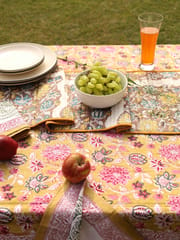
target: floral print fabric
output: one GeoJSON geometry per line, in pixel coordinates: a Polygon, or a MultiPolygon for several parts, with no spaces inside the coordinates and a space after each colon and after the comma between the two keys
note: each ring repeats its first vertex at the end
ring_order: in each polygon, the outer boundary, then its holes
{"type": "MultiPolygon", "coordinates": [[[[10,162],[1,163],[0,178],[0,197],[1,201],[0,214],[0,237],[4,240],[8,235],[10,239],[12,234],[16,236],[19,234],[26,236],[34,235],[47,208],[57,194],[58,189],[63,186],[64,180],[61,170],[62,163],[65,157],[72,152],[79,152],[85,155],[91,161],[91,172],[87,179],[86,191],[87,193],[92,191],[100,197],[101,201],[93,203],[98,205],[98,215],[103,213],[103,201],[115,210],[121,216],[127,215],[130,223],[147,239],[150,240],[152,236],[159,235],[158,239],[169,240],[169,234],[175,238],[172,239],[178,239],[178,224],[180,196],[179,195],[179,184],[180,140],[179,136],[157,135],[129,135],[109,133],[50,133],[42,127],[32,132],[30,137],[20,142],[17,154],[10,162]],[[166,238],[164,238],[165,234],[164,232],[168,232],[166,238]]],[[[84,208],[84,214],[89,212],[89,208],[84,208]]],[[[88,197],[89,201],[93,202],[93,198],[88,197]]]]}
{"type": "MultiPolygon", "coordinates": [[[[61,169],[63,160],[72,152],[79,152],[83,154],[91,161],[91,172],[87,179],[87,184],[85,190],[84,203],[82,211],[84,218],[88,219],[92,226],[97,227],[103,239],[112,233],[116,236],[116,229],[109,219],[98,225],[92,225],[102,222],[98,219],[102,219],[109,209],[118,216],[118,223],[122,218],[127,217],[130,224],[135,227],[139,234],[145,239],[170,240],[170,239],[179,240],[179,231],[180,197],[179,192],[180,164],[180,135],[164,135],[152,134],[145,135],[132,133],[124,134],[109,132],[93,132],[55,133],[49,132],[42,123],[38,128],[33,129],[27,138],[18,142],[19,146],[17,154],[8,162],[0,162],[0,239],[5,240],[34,240],[40,224],[50,205],[54,203],[54,199],[63,200],[62,196],[58,195],[60,189],[64,188],[64,179],[61,169]],[[107,226],[112,227],[110,232],[107,226]],[[105,210],[104,206],[109,206],[105,210]]],[[[90,64],[96,60],[101,61],[110,67],[129,71],[129,76],[139,84],[152,86],[141,89],[146,96],[140,94],[135,96],[134,91],[139,92],[141,85],[130,87],[128,99],[132,109],[135,104],[134,115],[130,114],[133,121],[133,132],[138,125],[138,119],[140,115],[140,110],[134,102],[140,102],[147,125],[149,125],[148,118],[152,115],[154,120],[170,119],[163,115],[164,109],[169,107],[172,117],[171,126],[178,127],[178,113],[172,106],[178,106],[179,83],[178,85],[179,75],[178,71],[179,61],[179,46],[157,46],[156,70],[161,71],[169,69],[169,72],[156,72],[152,73],[132,72],[138,70],[139,46],[52,46],[59,56],[72,56],[77,60],[81,60],[90,64]],[[156,105],[157,100],[164,106],[156,105]],[[163,89],[162,85],[168,86],[163,89]],[[165,95],[161,95],[163,90],[165,95]]],[[[22,88],[12,87],[13,88],[1,87],[0,96],[6,99],[10,98],[27,123],[36,125],[50,117],[55,105],[56,113],[66,105],[57,94],[57,86],[62,80],[56,72],[40,83],[28,84],[22,88]],[[36,113],[37,105],[41,112],[36,113]]],[[[68,80],[77,70],[73,64],[68,65],[65,61],[59,61],[58,66],[62,65],[68,80]]],[[[62,112],[63,122],[72,124],[73,117],[71,109],[67,108],[62,112]],[[68,116],[71,121],[66,122],[68,116]]],[[[67,220],[71,221],[74,215],[67,209],[64,223],[59,222],[60,218],[55,218],[59,227],[66,226],[67,220]]],[[[63,232],[68,236],[70,228],[63,228],[63,232]]],[[[74,207],[77,202],[70,202],[74,207]]],[[[77,98],[72,102],[77,104],[77,98]]],[[[67,90],[72,88],[69,84],[67,90]]],[[[165,126],[169,127],[167,120],[165,126]]]]}

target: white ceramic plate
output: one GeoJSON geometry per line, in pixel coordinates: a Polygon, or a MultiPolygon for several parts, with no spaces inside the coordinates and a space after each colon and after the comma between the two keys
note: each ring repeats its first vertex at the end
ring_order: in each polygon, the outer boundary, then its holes
{"type": "Polygon", "coordinates": [[[44,59],[44,55],[42,49],[37,46],[36,44],[30,43],[9,43],[11,44],[1,45],[0,48],[0,71],[3,72],[9,72],[13,73],[18,72],[25,71],[33,68],[40,64],[43,60],[44,59]]]}
{"type": "Polygon", "coordinates": [[[38,47],[41,48],[44,54],[44,61],[37,67],[30,71],[19,73],[18,74],[14,73],[0,73],[0,85],[5,85],[10,86],[23,84],[39,80],[40,77],[46,74],[51,70],[53,69],[56,64],[57,60],[57,57],[55,53],[47,47],[42,45],[37,44],[38,47]]]}

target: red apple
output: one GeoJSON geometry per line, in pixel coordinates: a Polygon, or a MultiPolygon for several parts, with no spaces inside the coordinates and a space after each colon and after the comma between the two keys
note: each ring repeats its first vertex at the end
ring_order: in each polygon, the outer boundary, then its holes
{"type": "Polygon", "coordinates": [[[62,167],[62,172],[65,178],[69,180],[72,183],[77,183],[83,180],[87,177],[90,172],[91,166],[90,167],[90,162],[87,160],[85,156],[79,153],[71,153],[64,161],[62,167]]]}
{"type": "Polygon", "coordinates": [[[0,161],[5,161],[9,160],[16,154],[18,146],[18,144],[15,140],[8,136],[4,135],[0,135],[0,161]]]}

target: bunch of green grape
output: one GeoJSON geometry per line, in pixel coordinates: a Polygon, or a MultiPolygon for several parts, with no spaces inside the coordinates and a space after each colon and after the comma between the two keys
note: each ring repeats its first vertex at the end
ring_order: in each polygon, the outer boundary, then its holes
{"type": "Polygon", "coordinates": [[[90,69],[87,74],[85,74],[81,75],[77,81],[77,85],[80,91],[84,92],[85,93],[96,95],[106,95],[113,94],[121,90],[122,89],[121,78],[116,72],[108,70],[108,69],[103,66],[99,63],[95,63],[90,69]]]}

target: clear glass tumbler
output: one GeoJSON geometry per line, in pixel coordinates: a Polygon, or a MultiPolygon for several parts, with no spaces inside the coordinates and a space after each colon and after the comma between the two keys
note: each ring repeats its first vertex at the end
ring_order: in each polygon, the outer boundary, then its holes
{"type": "Polygon", "coordinates": [[[155,68],[154,67],[155,49],[162,21],[163,21],[163,17],[161,14],[157,13],[143,13],[138,16],[138,18],[140,25],[141,46],[141,58],[140,69],[144,71],[151,71],[155,68]]]}

